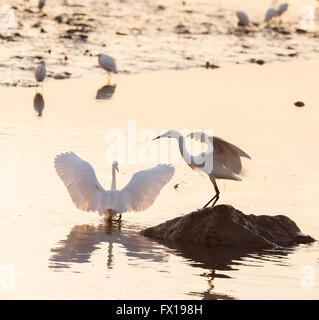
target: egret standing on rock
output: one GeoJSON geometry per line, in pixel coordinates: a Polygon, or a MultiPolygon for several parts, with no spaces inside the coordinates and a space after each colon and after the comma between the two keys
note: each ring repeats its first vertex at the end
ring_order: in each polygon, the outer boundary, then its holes
{"type": "Polygon", "coordinates": [[[41,60],[35,70],[35,77],[38,87],[38,82],[43,82],[46,76],[46,64],[44,60],[41,60]]]}
{"type": "Polygon", "coordinates": [[[236,14],[239,21],[238,20],[238,25],[244,27],[249,25],[250,24],[249,19],[247,15],[244,11],[237,11],[236,14]]]}
{"type": "Polygon", "coordinates": [[[218,201],[220,192],[215,179],[226,179],[240,181],[242,180],[237,175],[242,172],[241,156],[250,159],[250,156],[238,147],[220,138],[213,136],[209,136],[203,132],[193,132],[187,136],[206,143],[208,147],[207,151],[194,156],[189,154],[185,145],[185,137],[176,130],[170,130],[165,133],[153,139],[153,140],[165,137],[170,138],[174,138],[178,140],[179,148],[181,154],[186,163],[194,170],[198,170],[203,172],[208,175],[214,186],[216,194],[214,196],[204,207],[206,207],[213,201],[212,207],[218,201]]]}
{"type": "Polygon", "coordinates": [[[109,76],[108,82],[110,82],[111,73],[117,73],[116,63],[114,59],[110,56],[105,54],[99,54],[98,57],[98,61],[100,66],[108,72],[108,78],[109,76]]]}
{"type": "Polygon", "coordinates": [[[101,186],[96,177],[94,170],[90,164],[71,152],[58,155],[55,159],[55,167],[58,175],[62,180],[66,187],[76,207],[82,210],[97,212],[108,220],[111,220],[112,216],[116,214],[121,214],[128,211],[143,211],[149,208],[153,203],[162,189],[170,180],[174,174],[175,168],[170,165],[158,165],[150,169],[136,172],[132,177],[129,183],[122,190],[117,190],[116,185],[116,169],[118,172],[118,163],[114,161],[112,167],[112,177],[111,190],[106,190],[101,186]]]}

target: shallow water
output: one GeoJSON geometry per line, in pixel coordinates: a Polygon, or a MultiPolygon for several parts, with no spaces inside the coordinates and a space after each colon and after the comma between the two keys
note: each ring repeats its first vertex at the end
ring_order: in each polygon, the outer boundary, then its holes
{"type": "MultiPolygon", "coordinates": [[[[71,150],[92,164],[101,183],[106,188],[110,185],[111,169],[105,158],[110,142],[105,139],[110,129],[121,129],[126,135],[129,120],[136,121],[137,133],[146,128],[154,131],[136,143],[138,148],[148,143],[153,135],[166,128],[213,129],[214,133],[242,147],[253,159],[245,163],[246,169],[242,182],[219,182],[221,193],[220,203],[231,204],[245,213],[264,214],[285,214],[294,220],[304,233],[319,239],[318,211],[319,161],[317,119],[318,119],[316,70],[319,66],[318,62],[275,64],[264,66],[227,66],[218,70],[197,70],[162,72],[117,77],[113,95],[106,100],[97,100],[97,91],[106,85],[104,77],[90,76],[80,79],[46,82],[44,88],[39,90],[43,97],[44,106],[40,117],[34,107],[35,88],[1,88],[0,149],[0,267],[9,266],[14,273],[14,284],[9,288],[1,287],[0,294],[2,298],[105,299],[294,299],[318,299],[318,243],[286,249],[258,252],[230,249],[206,249],[202,251],[189,245],[171,248],[138,235],[140,230],[201,207],[212,196],[213,188],[209,181],[190,170],[182,161],[176,164],[176,175],[162,192],[153,206],[145,212],[124,214],[122,224],[107,225],[97,214],[81,212],[74,207],[64,186],[55,173],[53,161],[56,154],[71,150]],[[313,268],[313,287],[306,289],[301,287],[305,265],[313,268]],[[296,108],[293,104],[297,99],[306,102],[305,108],[296,108]],[[181,182],[179,188],[175,190],[174,185],[181,182]]],[[[118,187],[123,186],[134,172],[154,164],[119,162],[118,187]]]]}

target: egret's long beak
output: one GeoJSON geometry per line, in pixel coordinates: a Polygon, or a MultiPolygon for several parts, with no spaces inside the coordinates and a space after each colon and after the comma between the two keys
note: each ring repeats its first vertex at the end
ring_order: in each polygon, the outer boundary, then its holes
{"type": "Polygon", "coordinates": [[[152,141],[156,140],[162,137],[160,136],[157,137],[152,139],[152,141]]]}
{"type": "Polygon", "coordinates": [[[116,170],[119,172],[118,166],[117,168],[116,166],[116,170]]]}

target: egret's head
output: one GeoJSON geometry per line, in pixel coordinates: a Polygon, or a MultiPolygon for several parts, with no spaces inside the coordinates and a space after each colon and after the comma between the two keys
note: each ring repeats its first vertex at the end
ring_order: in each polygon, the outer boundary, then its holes
{"type": "Polygon", "coordinates": [[[118,171],[119,173],[118,164],[118,163],[115,159],[112,164],[112,167],[118,171]]]}
{"type": "Polygon", "coordinates": [[[42,65],[45,65],[45,61],[44,60],[40,60],[40,62],[38,62],[42,65]]]}
{"type": "Polygon", "coordinates": [[[174,138],[178,139],[181,135],[178,131],[174,130],[170,130],[165,133],[151,140],[154,140],[165,137],[168,138],[174,138]]]}

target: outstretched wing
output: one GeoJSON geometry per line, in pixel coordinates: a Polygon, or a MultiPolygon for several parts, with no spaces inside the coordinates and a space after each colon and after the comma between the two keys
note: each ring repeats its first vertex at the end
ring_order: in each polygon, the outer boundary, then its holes
{"type": "Polygon", "coordinates": [[[227,148],[235,155],[237,155],[241,157],[245,157],[249,159],[251,159],[251,157],[245,152],[241,149],[235,145],[221,138],[215,136],[211,136],[209,137],[210,141],[213,141],[214,149],[215,147],[215,143],[217,148],[218,146],[222,147],[227,148]]]}
{"type": "Polygon", "coordinates": [[[105,191],[98,181],[93,168],[88,162],[84,161],[72,152],[59,154],[55,159],[55,168],[58,175],[65,185],[71,197],[73,202],[76,206],[78,208],[85,211],[98,211],[101,215],[106,208],[109,202],[109,195],[107,191],[105,191]]]}
{"type": "Polygon", "coordinates": [[[209,136],[210,141],[213,141],[214,151],[214,168],[218,169],[218,166],[222,168],[219,169],[224,169],[231,173],[240,174],[242,171],[242,165],[240,157],[245,157],[250,159],[250,156],[238,147],[232,144],[221,138],[209,136]]]}
{"type": "Polygon", "coordinates": [[[121,213],[127,211],[142,211],[148,209],[152,205],[162,189],[170,180],[174,174],[175,170],[173,166],[169,165],[158,165],[150,169],[137,172],[134,174],[128,184],[121,190],[116,193],[116,199],[113,199],[116,204],[116,210],[121,213]]]}
{"type": "Polygon", "coordinates": [[[242,168],[241,157],[245,157],[251,160],[250,156],[241,149],[235,145],[221,138],[214,136],[208,136],[203,132],[195,132],[188,135],[190,137],[205,143],[205,136],[213,145],[213,159],[214,173],[216,178],[219,178],[241,180],[233,174],[241,174],[242,168]]]}

